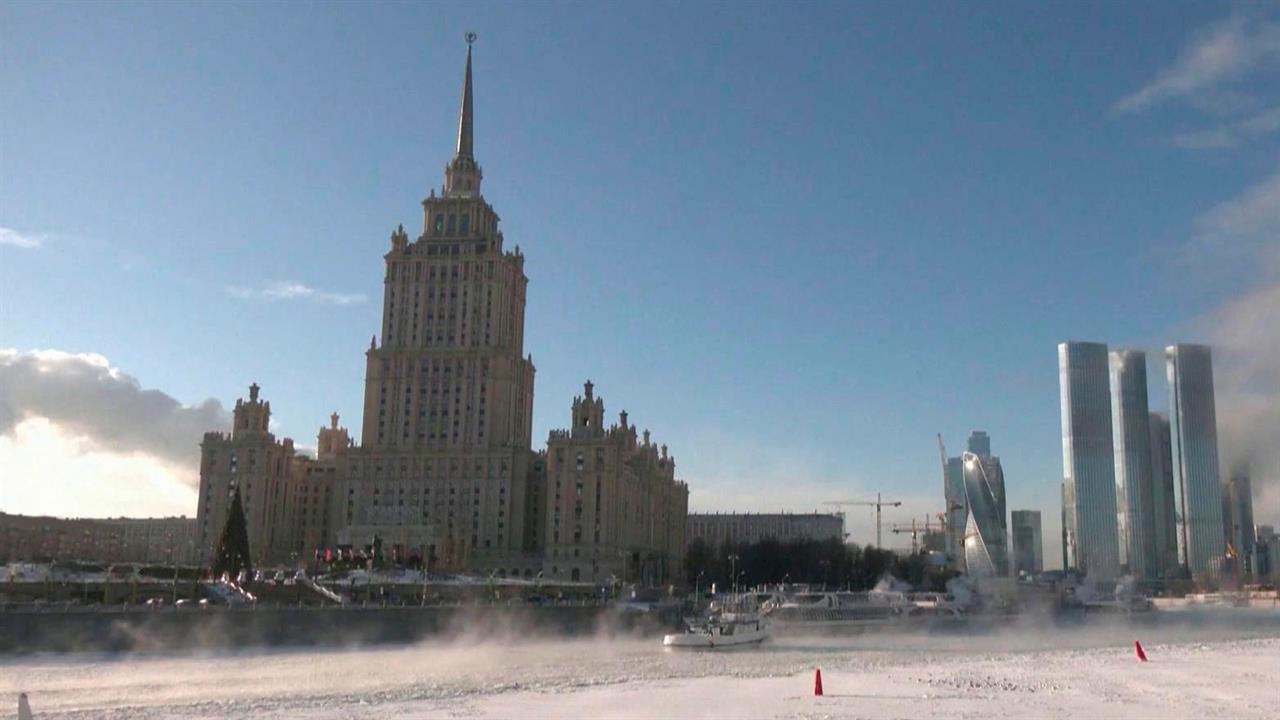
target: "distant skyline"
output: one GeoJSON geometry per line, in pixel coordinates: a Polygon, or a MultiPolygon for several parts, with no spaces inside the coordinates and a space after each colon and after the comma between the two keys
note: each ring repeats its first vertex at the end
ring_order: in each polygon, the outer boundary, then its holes
{"type": "MultiPolygon", "coordinates": [[[[73,515],[193,514],[200,432],[227,429],[227,410],[256,381],[272,407],[275,432],[309,448],[332,410],[359,433],[365,349],[379,326],[383,252],[394,227],[421,232],[421,198],[439,184],[452,147],[466,31],[475,29],[475,152],[509,246],[520,245],[529,278],[526,343],[535,363],[534,446],[568,422],[571,399],[590,378],[610,415],[622,410],[674,453],[694,511],[814,511],[825,501],[883,496],[905,502],[884,520],[904,523],[944,508],[935,432],[956,455],[971,430],[986,430],[1004,471],[1008,508],[1041,510],[1047,567],[1059,565],[1061,455],[1056,344],[1077,339],[1147,351],[1151,410],[1167,411],[1163,347],[1183,341],[1213,345],[1223,474],[1249,460],[1258,523],[1280,521],[1280,226],[1280,7],[1225,4],[738,5],[398,4],[82,4],[9,2],[0,15],[0,349],[0,511],[73,515]]],[[[848,515],[853,541],[874,539],[872,512],[848,515]]]]}

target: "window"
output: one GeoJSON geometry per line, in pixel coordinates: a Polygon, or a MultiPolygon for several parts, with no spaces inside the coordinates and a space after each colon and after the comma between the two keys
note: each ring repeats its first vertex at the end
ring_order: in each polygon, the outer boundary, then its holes
{"type": "Polygon", "coordinates": [[[456,215],[451,213],[448,217],[447,231],[446,234],[449,235],[454,235],[456,231],[456,215]]]}
{"type": "Polygon", "coordinates": [[[434,233],[438,234],[442,232],[444,228],[444,216],[442,213],[436,215],[435,219],[434,228],[434,233]]]}
{"type": "Polygon", "coordinates": [[[460,219],[460,224],[459,231],[461,235],[466,236],[469,234],[469,214],[463,214],[460,219]]]}

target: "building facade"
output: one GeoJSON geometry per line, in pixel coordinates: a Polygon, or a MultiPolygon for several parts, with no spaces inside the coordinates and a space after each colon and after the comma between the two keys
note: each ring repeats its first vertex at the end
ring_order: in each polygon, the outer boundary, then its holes
{"type": "Polygon", "coordinates": [[[39,516],[15,515],[0,512],[0,561],[80,561],[102,563],[124,563],[186,565],[196,561],[197,520],[184,517],[146,518],[71,519],[39,516]]]}
{"type": "Polygon", "coordinates": [[[1154,520],[1155,501],[1152,473],[1151,433],[1147,386],[1146,355],[1140,350],[1122,350],[1110,352],[1110,380],[1116,493],[1119,560],[1123,572],[1139,580],[1149,581],[1159,577],[1161,568],[1157,550],[1154,520]]]}
{"type": "Polygon", "coordinates": [[[201,562],[209,562],[220,538],[229,508],[232,489],[239,486],[244,510],[252,561],[258,565],[288,557],[292,549],[287,536],[286,503],[290,482],[306,459],[295,451],[293,439],[278,440],[269,430],[271,412],[270,404],[261,398],[259,385],[254,384],[249,387],[249,398],[237,400],[233,413],[231,432],[206,432],[201,445],[200,483],[198,493],[197,524],[197,553],[201,562]]]}
{"type": "Polygon", "coordinates": [[[844,515],[838,514],[816,513],[698,513],[688,514],[687,529],[688,542],[700,541],[712,548],[728,545],[752,544],[767,539],[774,539],[783,542],[803,540],[845,540],[844,515]]]}
{"type": "Polygon", "coordinates": [[[599,582],[609,578],[652,585],[682,576],[688,497],[687,485],[675,479],[675,457],[668,454],[667,446],[654,444],[647,429],[640,436],[624,410],[616,423],[605,427],[603,399],[595,395],[593,383],[586,382],[583,395],[573,399],[570,429],[551,431],[546,452],[546,501],[543,505],[544,576],[563,580],[599,582]]]}
{"type": "Polygon", "coordinates": [[[1183,574],[1178,557],[1177,526],[1178,522],[1175,507],[1175,494],[1172,464],[1170,425],[1167,414],[1154,412],[1149,415],[1151,460],[1152,494],[1152,511],[1151,522],[1155,546],[1155,557],[1158,563],[1157,572],[1160,579],[1182,578],[1183,574]]]}
{"type": "Polygon", "coordinates": [[[1115,471],[1108,352],[1105,344],[1089,342],[1066,342],[1058,345],[1064,478],[1063,487],[1063,540],[1064,568],[1103,579],[1117,578],[1120,572],[1115,471]]]}
{"type": "Polygon", "coordinates": [[[249,400],[237,402],[231,433],[208,433],[203,442],[199,518],[201,552],[208,558],[222,529],[233,485],[241,489],[254,562],[287,562],[309,556],[319,548],[380,546],[388,556],[425,562],[434,570],[600,581],[611,576],[656,584],[678,576],[683,557],[687,487],[674,478],[674,460],[624,423],[606,431],[598,417],[589,437],[578,427],[553,435],[547,452],[532,449],[534,364],[523,348],[527,279],[519,246],[508,249],[497,213],[481,194],[482,170],[474,155],[474,109],[471,48],[468,44],[453,157],[444,168],[443,186],[422,201],[422,232],[413,239],[402,225],[393,230],[385,256],[382,333],[373,337],[365,354],[364,416],[358,445],[334,415],[319,434],[315,459],[296,453],[292,439],[277,440],[269,431],[270,408],[251,386],[249,400]],[[561,454],[590,458],[591,502],[581,505],[571,493],[578,467],[558,463],[561,454]]]}
{"type": "Polygon", "coordinates": [[[1220,569],[1225,553],[1224,527],[1222,509],[1222,483],[1219,470],[1215,401],[1210,347],[1200,345],[1178,344],[1167,347],[1165,352],[1169,393],[1171,450],[1176,512],[1179,520],[1177,532],[1180,562],[1193,577],[1215,574],[1220,569]]]}
{"type": "Polygon", "coordinates": [[[1014,510],[1011,514],[1013,570],[1014,577],[1025,575],[1036,575],[1043,572],[1043,543],[1040,511],[1026,510],[1014,510]]]}

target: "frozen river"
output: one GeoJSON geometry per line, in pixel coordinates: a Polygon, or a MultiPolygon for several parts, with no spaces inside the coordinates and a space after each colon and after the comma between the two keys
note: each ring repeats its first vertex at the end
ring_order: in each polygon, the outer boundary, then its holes
{"type": "Polygon", "coordinates": [[[1161,613],[1158,620],[1107,619],[1064,628],[1026,618],[980,632],[910,633],[869,632],[841,637],[779,637],[760,647],[718,652],[670,652],[653,639],[526,640],[432,643],[404,647],[202,654],[27,656],[0,660],[0,696],[11,698],[0,710],[0,718],[15,714],[17,692],[28,691],[37,718],[161,718],[284,717],[345,718],[567,716],[618,717],[926,717],[938,710],[948,717],[1024,717],[1047,714],[1160,715],[1164,717],[1262,717],[1274,704],[1280,681],[1280,613],[1239,611],[1161,613]],[[827,696],[812,697],[812,673],[823,669],[827,696]],[[1141,639],[1152,661],[1137,664],[1130,649],[1134,639],[1141,639]]]}

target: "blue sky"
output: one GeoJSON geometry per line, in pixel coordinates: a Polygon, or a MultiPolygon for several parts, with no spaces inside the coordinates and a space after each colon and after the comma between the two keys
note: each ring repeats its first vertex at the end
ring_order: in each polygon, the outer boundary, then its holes
{"type": "MultiPolygon", "coordinates": [[[[1275,6],[1176,3],[658,4],[70,4],[9,2],[0,7],[0,228],[0,347],[100,354],[142,384],[192,405],[212,396],[228,405],[256,380],[272,403],[279,431],[309,445],[332,409],[358,430],[368,338],[379,328],[382,254],[397,223],[420,233],[420,199],[440,182],[453,140],[466,30],[480,33],[475,50],[476,152],[508,242],[522,246],[530,279],[525,343],[536,364],[535,445],[564,423],[571,398],[590,377],[612,413],[623,408],[672,448],[698,509],[813,509],[821,500],[899,494],[924,513],[940,485],[935,432],[957,450],[970,428],[986,429],[1004,462],[1011,506],[1044,509],[1047,538],[1056,534],[1061,457],[1055,343],[1070,338],[1155,349],[1174,341],[1214,341],[1214,313],[1275,280],[1277,127],[1280,14],[1275,6]]],[[[1162,365],[1151,358],[1153,407],[1166,405],[1162,365]]]]}

